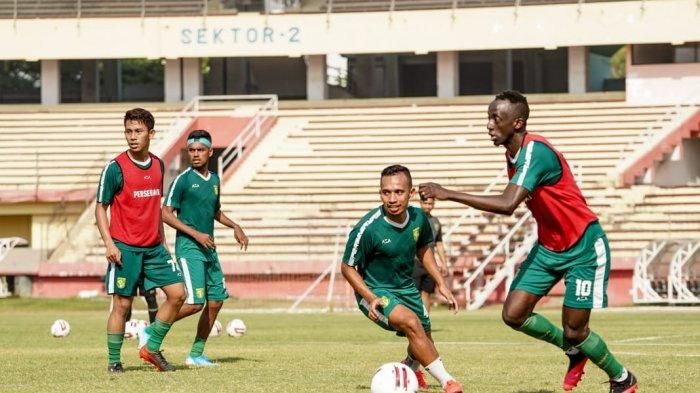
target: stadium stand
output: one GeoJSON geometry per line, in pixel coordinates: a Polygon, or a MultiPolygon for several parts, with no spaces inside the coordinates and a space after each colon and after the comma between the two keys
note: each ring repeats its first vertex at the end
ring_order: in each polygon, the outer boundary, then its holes
{"type": "MultiPolygon", "coordinates": [[[[103,167],[107,160],[124,149],[123,129],[120,125],[124,105],[120,105],[118,110],[115,106],[102,105],[91,108],[71,109],[55,112],[35,112],[7,109],[0,111],[0,139],[11,154],[5,154],[0,157],[0,200],[9,201],[26,198],[28,194],[46,193],[48,199],[59,200],[68,193],[75,193],[82,190],[89,190],[93,193],[103,167]]],[[[180,111],[179,107],[159,105],[162,109],[154,112],[157,122],[157,128],[162,129],[168,125],[180,111]]],[[[79,198],[88,199],[89,192],[79,198]]],[[[156,133],[156,141],[162,134],[156,133]]]]}
{"type": "MultiPolygon", "coordinates": [[[[334,238],[369,209],[379,204],[377,196],[377,174],[385,165],[401,163],[411,168],[416,182],[432,180],[466,191],[478,192],[484,189],[503,169],[503,155],[485,139],[483,105],[454,105],[450,106],[404,106],[384,108],[304,109],[281,111],[280,118],[300,120],[304,126],[289,131],[283,141],[272,148],[269,158],[261,162],[248,183],[240,181],[237,172],[222,189],[223,207],[243,223],[254,241],[246,254],[240,253],[228,229],[219,228],[217,237],[218,251],[223,261],[236,262],[260,261],[277,262],[329,261],[333,252],[334,238]]],[[[651,238],[665,232],[669,220],[652,219],[645,222],[643,237],[629,230],[632,220],[619,225],[620,217],[634,211],[644,220],[643,210],[656,199],[665,202],[674,198],[665,199],[650,192],[639,206],[629,196],[639,191],[613,188],[609,172],[614,169],[625,149],[634,149],[635,145],[628,143],[649,126],[661,128],[672,119],[656,122],[660,116],[668,116],[668,107],[634,107],[621,102],[589,102],[534,104],[530,129],[546,136],[565,153],[571,164],[580,167],[584,193],[610,233],[614,256],[631,258],[651,238]]],[[[459,227],[452,238],[461,252],[482,256],[519,216],[507,218],[478,214],[459,227]]],[[[435,213],[448,228],[465,209],[455,204],[445,202],[438,204],[435,213]]],[[[96,242],[87,259],[97,262],[103,260],[102,249],[96,242]]],[[[680,200],[680,206],[693,201],[694,187],[687,187],[688,197],[680,200]]],[[[666,203],[665,208],[674,209],[673,205],[666,203]]]]}

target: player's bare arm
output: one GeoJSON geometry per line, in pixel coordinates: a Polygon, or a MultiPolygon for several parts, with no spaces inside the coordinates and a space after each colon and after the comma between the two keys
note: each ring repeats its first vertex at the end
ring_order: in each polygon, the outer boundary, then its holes
{"type": "Polygon", "coordinates": [[[445,283],[443,278],[438,269],[432,249],[430,245],[426,245],[418,249],[416,253],[419,259],[422,263],[425,269],[435,281],[438,292],[447,300],[450,309],[456,313],[458,310],[458,305],[453,295],[445,283]]]}
{"type": "Polygon", "coordinates": [[[198,231],[188,226],[178,219],[174,212],[175,208],[171,206],[164,206],[161,208],[163,221],[170,226],[179,231],[188,235],[204,247],[208,249],[214,249],[215,245],[214,240],[207,234],[198,231]]]}
{"type": "Polygon", "coordinates": [[[107,210],[109,206],[101,203],[96,204],[95,214],[97,226],[106,249],[106,258],[109,263],[114,263],[121,266],[121,253],[114,243],[109,230],[109,219],[107,215],[107,210]]]}
{"type": "Polygon", "coordinates": [[[219,209],[214,216],[215,220],[224,225],[234,230],[234,236],[236,240],[239,244],[241,249],[246,251],[249,243],[249,240],[242,228],[236,223],[228,217],[219,209]]]}
{"type": "Polygon", "coordinates": [[[360,275],[354,267],[343,263],[341,266],[341,273],[354,290],[358,294],[369,303],[369,316],[371,320],[376,321],[379,317],[380,314],[376,311],[381,304],[381,298],[378,297],[369,289],[360,275]]]}
{"type": "Polygon", "coordinates": [[[440,241],[436,243],[436,249],[439,262],[438,265],[438,269],[440,273],[443,277],[447,276],[449,272],[448,261],[444,247],[443,243],[444,242],[440,241]]]}
{"type": "Polygon", "coordinates": [[[528,192],[525,188],[513,184],[509,184],[501,195],[477,195],[462,193],[444,188],[440,185],[435,183],[424,183],[419,185],[419,192],[423,197],[428,198],[432,197],[439,200],[449,200],[470,206],[479,210],[500,214],[511,215],[520,204],[527,197],[528,192]]]}

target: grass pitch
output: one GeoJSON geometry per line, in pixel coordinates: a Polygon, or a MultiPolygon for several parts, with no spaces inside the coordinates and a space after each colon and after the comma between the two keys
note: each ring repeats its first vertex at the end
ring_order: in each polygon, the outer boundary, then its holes
{"type": "MultiPolygon", "coordinates": [[[[221,365],[216,369],[191,369],[183,365],[194,334],[197,317],[191,317],[176,324],[164,343],[165,357],[179,368],[176,373],[158,373],[138,359],[135,341],[126,341],[121,353],[127,373],[115,376],[106,374],[106,324],[108,300],[38,300],[0,299],[0,392],[124,392],[128,391],[173,392],[344,392],[369,393],[369,383],[375,369],[383,363],[401,360],[405,355],[405,341],[373,325],[359,313],[309,314],[261,314],[237,312],[225,309],[219,319],[224,325],[229,319],[242,318],[248,326],[248,334],[239,339],[222,336],[208,340],[205,353],[221,365]],[[67,319],[72,329],[70,336],[61,340],[49,335],[50,324],[57,318],[67,319]]],[[[462,312],[455,316],[444,310],[435,310],[432,319],[437,347],[449,371],[460,380],[467,392],[497,392],[540,393],[559,392],[567,361],[558,349],[507,328],[500,320],[500,307],[474,312],[462,312]]],[[[604,337],[616,356],[640,378],[640,392],[696,392],[700,369],[700,309],[676,309],[653,310],[631,309],[594,312],[591,326],[604,337]]],[[[608,392],[605,374],[589,363],[583,380],[575,393],[608,392]]],[[[558,309],[539,310],[554,321],[560,320],[558,309]]],[[[433,379],[429,377],[433,393],[442,391],[433,379]]],[[[145,313],[136,313],[137,318],[146,319],[145,313]]]]}

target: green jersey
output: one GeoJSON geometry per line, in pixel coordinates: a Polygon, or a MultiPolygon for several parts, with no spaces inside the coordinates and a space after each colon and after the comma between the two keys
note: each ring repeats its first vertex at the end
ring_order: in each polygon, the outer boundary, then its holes
{"type": "Polygon", "coordinates": [[[509,183],[521,186],[531,193],[539,186],[554,184],[561,178],[562,174],[561,164],[556,154],[552,149],[542,142],[531,142],[533,146],[528,155],[520,149],[514,158],[508,156],[509,163],[516,168],[516,171],[509,183]]]}
{"type": "MultiPolygon", "coordinates": [[[[165,206],[173,207],[177,213],[178,219],[188,226],[200,232],[208,234],[214,238],[214,221],[215,213],[220,210],[220,181],[218,176],[210,171],[204,176],[196,170],[190,167],[178,175],[171,184],[165,199],[165,206]]],[[[197,259],[207,259],[213,254],[214,250],[208,250],[203,247],[187,234],[177,231],[176,238],[176,254],[178,258],[197,259]]]]}
{"type": "Polygon", "coordinates": [[[367,285],[371,289],[416,289],[412,276],[416,251],[424,246],[431,244],[434,240],[432,230],[428,219],[421,209],[412,206],[408,206],[406,222],[400,224],[390,221],[385,215],[381,206],[372,210],[357,223],[349,235],[342,262],[350,266],[355,266],[367,285]]]}

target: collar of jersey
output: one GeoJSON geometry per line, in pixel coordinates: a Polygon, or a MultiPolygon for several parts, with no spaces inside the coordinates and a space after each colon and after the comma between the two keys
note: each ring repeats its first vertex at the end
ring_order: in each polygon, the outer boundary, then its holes
{"type": "Polygon", "coordinates": [[[211,174],[208,170],[207,173],[207,177],[205,177],[197,170],[192,167],[191,166],[192,172],[193,172],[199,176],[204,180],[206,181],[210,180],[211,176],[211,174]]]}
{"type": "Polygon", "coordinates": [[[407,216],[406,217],[405,221],[401,224],[396,223],[391,220],[384,214],[384,210],[382,206],[382,211],[384,220],[390,225],[397,228],[401,229],[405,228],[409,221],[410,217],[410,215],[408,209],[406,211],[407,216]]]}
{"type": "Polygon", "coordinates": [[[149,155],[146,161],[141,161],[135,160],[127,151],[127,157],[135,164],[139,167],[143,169],[145,169],[149,167],[151,163],[152,160],[150,154],[149,155]]]}

